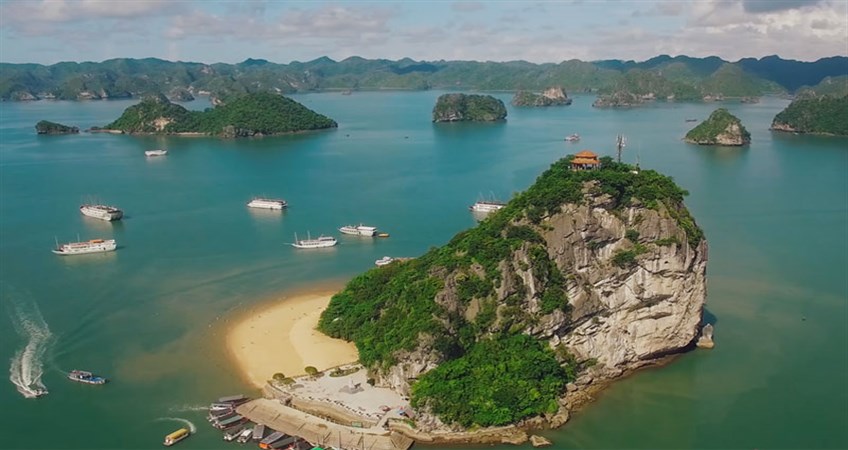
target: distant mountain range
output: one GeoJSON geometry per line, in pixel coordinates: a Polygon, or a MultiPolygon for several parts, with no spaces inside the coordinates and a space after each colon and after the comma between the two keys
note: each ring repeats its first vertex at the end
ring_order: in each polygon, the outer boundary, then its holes
{"type": "Polygon", "coordinates": [[[608,94],[623,91],[642,96],[673,97],[677,100],[692,100],[704,97],[739,97],[778,93],[793,93],[805,86],[815,86],[825,78],[848,74],[848,57],[840,56],[825,58],[812,62],[785,60],[773,55],[759,59],[748,58],[732,63],[716,57],[698,58],[662,55],[642,62],[611,60],[587,62],[577,60],[539,64],[522,61],[503,62],[390,60],[353,57],[338,61],[323,57],[307,62],[279,64],[260,59],[248,59],[238,64],[174,62],[153,58],[139,59],[114,59],[101,62],[64,62],[51,65],[0,63],[0,100],[77,99],[126,98],[158,93],[185,99],[185,92],[222,98],[230,94],[269,91],[283,93],[332,90],[413,90],[436,89],[463,90],[539,90],[558,85],[568,92],[593,92],[608,94]]]}

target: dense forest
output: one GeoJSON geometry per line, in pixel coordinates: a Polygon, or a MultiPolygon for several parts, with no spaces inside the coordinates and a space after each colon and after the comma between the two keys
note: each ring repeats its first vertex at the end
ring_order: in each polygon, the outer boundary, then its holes
{"type": "Polygon", "coordinates": [[[433,122],[474,121],[491,122],[505,119],[507,115],[507,111],[504,104],[501,100],[489,95],[465,94],[443,94],[437,100],[432,112],[433,122]]]}
{"type": "MultiPolygon", "coordinates": [[[[568,157],[553,164],[527,191],[519,194],[503,208],[475,227],[457,234],[446,246],[432,249],[419,258],[372,269],[354,278],[335,296],[320,318],[319,329],[328,335],[356,342],[362,364],[376,370],[385,370],[398,362],[398,356],[424,345],[441,355],[442,364],[422,376],[412,387],[412,404],[428,408],[448,422],[470,425],[500,425],[554,410],[563,388],[579,369],[565,348],[552,349],[524,334],[526,329],[549,315],[567,313],[569,306],[565,276],[548,254],[546,241],[540,233],[546,218],[561,211],[563,204],[584,202],[587,182],[593,184],[591,195],[607,195],[610,201],[604,206],[614,213],[635,204],[667,212],[684,229],[687,242],[676,244],[698,246],[705,236],[681,202],[686,194],[672,179],[650,170],[639,170],[604,157],[599,170],[573,171],[568,157]],[[533,276],[539,310],[522,308],[530,289],[519,281],[508,287],[502,284],[517,277],[505,274],[518,254],[527,256],[519,258],[533,276]],[[457,312],[472,302],[478,305],[473,319],[457,312]],[[500,302],[497,291],[509,288],[507,296],[500,302]]],[[[612,263],[625,268],[651,245],[669,245],[665,242],[635,243],[632,249],[618,253],[612,263]]]]}
{"type": "Polygon", "coordinates": [[[848,95],[840,97],[826,96],[803,97],[796,99],[784,110],[776,115],[772,124],[772,129],[779,131],[787,131],[800,133],[827,134],[848,136],[848,95]]]}
{"type": "Polygon", "coordinates": [[[236,137],[260,135],[269,135],[337,127],[336,122],[307,108],[292,99],[271,93],[258,93],[232,96],[219,106],[203,111],[191,111],[172,103],[162,95],[145,97],[141,102],[126,109],[121,117],[106,126],[105,129],[120,130],[129,133],[199,133],[229,137],[236,137]]]}
{"type": "Polygon", "coordinates": [[[190,98],[190,94],[210,94],[216,97],[224,97],[231,94],[269,91],[280,93],[331,90],[430,89],[495,90],[540,90],[553,85],[561,86],[569,92],[596,92],[604,94],[626,91],[638,96],[650,94],[663,99],[673,96],[677,100],[699,99],[703,96],[756,96],[776,92],[793,92],[802,86],[812,86],[829,76],[848,75],[848,57],[824,58],[814,62],[802,62],[771,57],[741,60],[734,63],[715,57],[701,58],[662,55],[642,62],[612,60],[589,62],[571,60],[554,63],[535,64],[524,61],[499,62],[390,60],[353,57],[338,61],[323,57],[310,61],[279,64],[259,59],[249,59],[237,64],[182,62],[172,62],[159,59],[114,59],[101,62],[63,62],[52,65],[0,63],[0,100],[129,98],[163,92],[175,99],[190,98]]]}

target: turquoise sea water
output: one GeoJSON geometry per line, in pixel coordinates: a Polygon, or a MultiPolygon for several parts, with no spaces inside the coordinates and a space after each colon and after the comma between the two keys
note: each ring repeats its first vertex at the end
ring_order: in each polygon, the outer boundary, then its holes
{"type": "MultiPolygon", "coordinates": [[[[202,407],[217,396],[252,390],[230,367],[221,345],[227,321],[275,294],[349,279],[383,256],[416,256],[475,223],[466,207],[481,196],[505,198],[527,187],[555,159],[586,148],[610,155],[618,132],[628,137],[625,159],[667,173],[691,193],[686,203],[706,232],[710,247],[707,312],[716,325],[716,349],[686,354],[665,368],[644,371],[614,385],[561,429],[544,433],[562,448],[848,448],[848,145],[847,139],[773,134],[766,128],[787,102],[772,98],[753,105],[728,104],[753,135],[751,148],[699,148],[679,141],[691,125],[684,118],[706,118],[716,104],[658,104],[628,111],[591,109],[592,96],[577,96],[572,107],[545,109],[511,109],[504,124],[430,124],[430,111],[439,92],[304,94],[295,99],[339,122],[339,130],[285,137],[230,141],[205,138],[132,137],[107,135],[35,136],[34,123],[45,119],[86,128],[111,122],[133,101],[0,103],[0,361],[9,366],[9,380],[0,386],[0,448],[154,448],[185,419],[197,425],[198,433],[180,444],[180,448],[232,448],[205,422],[202,407]],[[390,239],[370,240],[340,237],[341,245],[327,251],[299,252],[286,245],[297,235],[331,233],[346,223],[374,224],[391,233],[390,239]],[[112,254],[60,258],[49,251],[55,242],[113,236],[120,248],[112,254]],[[119,205],[127,212],[123,221],[109,224],[80,216],[77,207],[89,198],[119,205]],[[114,379],[104,387],[83,386],[63,378],[73,368],[90,369],[114,379]],[[283,213],[247,210],[245,203],[253,196],[283,197],[292,205],[283,213]],[[37,379],[51,392],[40,399],[24,399],[11,380],[37,379]],[[142,151],[167,147],[168,157],[147,160],[142,151]],[[584,137],[577,145],[562,141],[571,132],[584,137]]],[[[204,100],[188,106],[206,108],[204,100]]]]}

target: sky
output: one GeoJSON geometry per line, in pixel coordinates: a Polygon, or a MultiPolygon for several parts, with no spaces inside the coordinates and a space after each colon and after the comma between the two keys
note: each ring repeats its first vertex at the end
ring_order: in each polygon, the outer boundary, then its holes
{"type": "Polygon", "coordinates": [[[538,63],[578,59],[586,61],[613,59],[642,61],[658,55],[718,56],[726,60],[774,55],[808,62],[827,56],[848,55],[848,0],[667,0],[469,1],[295,1],[261,0],[225,1],[145,0],[0,0],[0,62],[53,64],[62,61],[100,61],[113,58],[157,58],[208,63],[236,63],[251,57],[281,63],[312,60],[325,55],[338,61],[351,56],[392,59],[505,61],[522,60],[538,63]]]}

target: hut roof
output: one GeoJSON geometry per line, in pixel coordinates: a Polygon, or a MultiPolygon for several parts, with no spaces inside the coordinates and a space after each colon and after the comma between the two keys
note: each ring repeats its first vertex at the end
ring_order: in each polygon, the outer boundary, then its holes
{"type": "Polygon", "coordinates": [[[599,156],[593,152],[589,150],[583,150],[575,155],[576,158],[595,158],[595,159],[599,156]]]}

